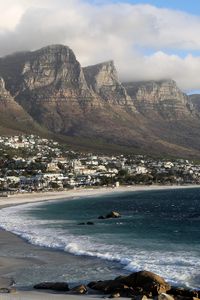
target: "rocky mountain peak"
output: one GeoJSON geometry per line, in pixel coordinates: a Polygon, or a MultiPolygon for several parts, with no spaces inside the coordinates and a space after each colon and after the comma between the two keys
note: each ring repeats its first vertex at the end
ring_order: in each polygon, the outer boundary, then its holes
{"type": "Polygon", "coordinates": [[[199,114],[193,113],[191,100],[178,87],[174,81],[169,79],[156,81],[134,82],[122,84],[118,78],[117,70],[112,60],[95,65],[82,68],[75,55],[69,47],[61,45],[51,45],[35,51],[19,53],[0,58],[0,124],[7,128],[16,128],[16,123],[20,130],[25,131],[27,127],[31,130],[35,126],[36,130],[43,130],[35,121],[52,132],[73,137],[87,138],[91,139],[95,138],[124,147],[132,148],[139,152],[144,151],[158,153],[186,153],[190,155],[199,153],[200,143],[200,131],[199,114]]]}
{"type": "Polygon", "coordinates": [[[5,86],[5,82],[3,78],[1,76],[0,78],[0,100],[3,101],[7,101],[11,99],[11,97],[10,93],[6,90],[5,86]]]}
{"type": "Polygon", "coordinates": [[[14,54],[8,57],[2,58],[0,60],[0,72],[6,81],[6,85],[13,95],[15,95],[23,91],[39,89],[46,87],[53,86],[57,89],[76,88],[87,89],[87,87],[82,69],[73,52],[69,47],[61,45],[52,45],[40,49],[36,51],[14,54]]]}
{"type": "Polygon", "coordinates": [[[88,83],[97,93],[100,92],[101,88],[106,86],[110,86],[110,87],[114,85],[119,84],[118,76],[113,60],[109,61],[94,65],[87,67],[84,68],[84,72],[86,79],[88,83]]]}
{"type": "Polygon", "coordinates": [[[59,88],[67,88],[76,87],[81,84],[83,89],[85,86],[85,82],[81,67],[75,56],[73,52],[69,47],[60,45],[52,45],[31,53],[27,58],[24,64],[23,68],[22,73],[24,80],[24,88],[34,89],[39,88],[53,84],[59,88]]]}
{"type": "Polygon", "coordinates": [[[104,100],[112,104],[116,104],[124,106],[128,105],[131,110],[134,111],[136,110],[131,99],[128,95],[125,89],[122,85],[118,78],[117,70],[116,69],[113,61],[111,60],[109,61],[94,65],[83,68],[84,73],[88,86],[97,94],[104,100]]]}

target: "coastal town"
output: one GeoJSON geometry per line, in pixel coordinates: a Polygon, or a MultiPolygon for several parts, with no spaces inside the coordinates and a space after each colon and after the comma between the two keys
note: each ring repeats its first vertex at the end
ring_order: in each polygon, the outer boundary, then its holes
{"type": "Polygon", "coordinates": [[[143,155],[111,155],[75,152],[66,146],[61,145],[55,141],[46,139],[33,135],[21,135],[17,136],[0,136],[0,194],[5,196],[14,193],[38,192],[69,189],[98,187],[101,186],[117,187],[121,185],[150,185],[154,184],[161,185],[187,185],[200,183],[200,163],[191,161],[184,159],[154,158],[143,155]]]}

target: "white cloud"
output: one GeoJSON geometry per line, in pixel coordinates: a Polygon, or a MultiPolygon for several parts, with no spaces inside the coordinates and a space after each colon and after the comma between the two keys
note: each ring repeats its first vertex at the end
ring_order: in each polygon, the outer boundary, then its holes
{"type": "Polygon", "coordinates": [[[74,51],[82,65],[87,65],[110,59],[114,59],[120,75],[121,80],[138,80],[168,78],[173,78],[178,82],[179,86],[185,89],[200,89],[200,82],[198,78],[200,70],[200,57],[195,57],[190,54],[193,50],[200,51],[200,41],[199,37],[200,27],[200,17],[187,14],[183,12],[166,9],[161,9],[148,5],[133,5],[124,3],[95,5],[90,4],[83,0],[45,0],[41,1],[37,0],[0,0],[0,56],[17,51],[30,49],[31,50],[39,48],[48,44],[58,43],[62,43],[71,47],[74,51]],[[165,53],[169,49],[175,49],[177,54],[179,50],[189,52],[186,57],[182,58],[177,55],[169,55],[165,53]],[[148,56],[139,52],[140,48],[149,48],[154,49],[153,53],[148,56]]]}

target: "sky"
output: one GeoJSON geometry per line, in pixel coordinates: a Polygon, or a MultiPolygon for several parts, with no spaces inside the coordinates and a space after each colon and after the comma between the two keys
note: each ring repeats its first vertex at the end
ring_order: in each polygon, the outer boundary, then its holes
{"type": "Polygon", "coordinates": [[[174,79],[180,88],[188,92],[193,92],[200,89],[200,0],[92,0],[0,0],[0,57],[18,51],[35,50],[50,44],[63,44],[69,46],[74,52],[79,62],[84,66],[110,60],[114,60],[121,81],[155,80],[164,79],[174,79]]]}

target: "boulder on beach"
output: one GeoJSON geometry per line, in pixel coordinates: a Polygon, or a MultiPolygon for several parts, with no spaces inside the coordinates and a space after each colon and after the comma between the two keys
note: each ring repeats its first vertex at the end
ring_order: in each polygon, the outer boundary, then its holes
{"type": "Polygon", "coordinates": [[[118,281],[136,289],[140,289],[144,291],[144,293],[148,294],[157,295],[162,293],[166,293],[171,287],[163,278],[156,274],[148,271],[138,271],[140,272],[136,272],[117,280],[118,281]]]}
{"type": "Polygon", "coordinates": [[[151,272],[145,271],[141,271],[139,272],[133,273],[127,276],[120,276],[113,280],[107,280],[103,281],[95,282],[89,284],[90,288],[100,291],[106,294],[119,292],[121,296],[128,297],[132,297],[135,295],[141,295],[154,296],[158,295],[162,293],[166,293],[171,287],[163,278],[158,275],[151,272]]]}
{"type": "Polygon", "coordinates": [[[158,295],[155,299],[156,300],[174,300],[176,299],[172,296],[165,293],[162,293],[158,295]]]}
{"type": "Polygon", "coordinates": [[[92,282],[88,284],[88,287],[95,290],[100,291],[106,294],[118,292],[127,288],[129,288],[129,287],[114,280],[104,280],[106,281],[102,281],[92,282]]]}
{"type": "Polygon", "coordinates": [[[45,289],[59,291],[69,291],[69,287],[67,283],[65,282],[44,282],[34,285],[34,288],[37,289],[45,289]]]}
{"type": "Polygon", "coordinates": [[[171,288],[171,289],[167,291],[167,293],[174,296],[189,297],[193,298],[194,297],[199,298],[200,296],[200,292],[195,290],[191,290],[186,288],[172,287],[171,288]]]}
{"type": "Polygon", "coordinates": [[[75,287],[70,290],[70,292],[72,292],[74,294],[81,294],[79,295],[83,294],[86,294],[88,291],[87,287],[84,285],[79,285],[75,287]]]}
{"type": "Polygon", "coordinates": [[[117,298],[121,297],[120,293],[118,292],[112,294],[108,297],[112,299],[113,298],[117,298]]]}

